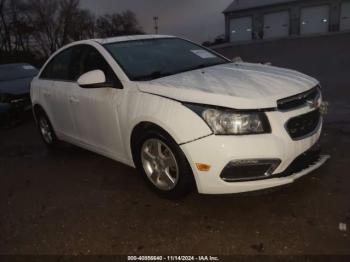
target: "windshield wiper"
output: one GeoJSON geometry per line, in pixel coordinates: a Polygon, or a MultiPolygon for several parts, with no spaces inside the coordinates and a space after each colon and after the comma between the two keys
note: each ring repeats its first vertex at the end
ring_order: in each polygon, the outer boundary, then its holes
{"type": "Polygon", "coordinates": [[[205,68],[214,66],[218,65],[222,64],[221,63],[219,64],[200,64],[194,67],[186,69],[187,70],[180,71],[182,72],[186,72],[196,70],[205,68]]]}
{"type": "Polygon", "coordinates": [[[154,79],[163,77],[171,75],[171,73],[159,71],[155,71],[147,75],[135,77],[134,80],[139,81],[153,80],[154,79]]]}
{"type": "Polygon", "coordinates": [[[151,73],[147,75],[142,76],[138,76],[133,79],[133,80],[138,81],[143,81],[152,80],[163,77],[177,74],[190,71],[196,70],[200,69],[214,66],[227,63],[230,63],[225,61],[224,63],[205,64],[200,64],[194,67],[185,69],[180,71],[170,73],[168,72],[163,72],[158,70],[151,73]]]}
{"type": "Polygon", "coordinates": [[[190,71],[194,70],[201,69],[209,67],[211,67],[223,64],[229,63],[231,62],[226,62],[226,61],[222,63],[205,64],[200,64],[194,67],[187,70],[185,71],[190,71]]]}
{"type": "Polygon", "coordinates": [[[209,64],[210,65],[206,64],[200,64],[186,71],[189,71],[201,69],[212,66],[209,64]]]}

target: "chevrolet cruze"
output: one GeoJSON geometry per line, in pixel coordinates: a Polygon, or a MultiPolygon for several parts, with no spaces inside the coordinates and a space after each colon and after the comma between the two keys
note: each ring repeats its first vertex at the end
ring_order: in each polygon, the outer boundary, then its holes
{"type": "Polygon", "coordinates": [[[199,193],[214,194],[236,193],[260,190],[289,184],[319,167],[330,157],[321,154],[317,145],[321,133],[323,105],[320,84],[315,79],[295,71],[266,65],[232,61],[210,50],[186,40],[170,36],[143,35],[81,41],[67,45],[51,56],[31,85],[31,97],[35,118],[43,140],[49,148],[55,148],[60,141],[68,142],[137,168],[148,183],[155,191],[168,198],[180,197],[196,188],[199,193]]]}

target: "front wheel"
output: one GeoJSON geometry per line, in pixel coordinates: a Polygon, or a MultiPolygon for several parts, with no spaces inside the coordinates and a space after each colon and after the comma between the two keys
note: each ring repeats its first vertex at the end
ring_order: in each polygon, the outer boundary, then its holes
{"type": "Polygon", "coordinates": [[[179,198],[189,193],[194,188],[194,181],[192,171],[183,152],[173,139],[168,134],[160,130],[157,131],[153,130],[145,133],[138,142],[135,162],[137,167],[154,191],[167,198],[179,198]]]}

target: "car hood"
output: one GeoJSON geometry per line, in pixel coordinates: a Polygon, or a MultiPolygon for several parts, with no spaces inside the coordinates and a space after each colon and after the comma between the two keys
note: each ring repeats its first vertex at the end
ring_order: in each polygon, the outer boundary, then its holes
{"type": "Polygon", "coordinates": [[[317,80],[296,71],[267,65],[247,63],[239,62],[241,63],[230,63],[186,72],[149,81],[138,82],[138,87],[140,91],[162,96],[177,100],[184,102],[207,104],[239,109],[259,109],[277,107],[277,100],[304,92],[314,87],[318,84],[317,80]]]}
{"type": "Polygon", "coordinates": [[[27,78],[16,79],[14,80],[0,81],[0,93],[4,93],[8,94],[17,95],[28,94],[30,90],[30,84],[33,78],[34,77],[29,77],[27,78]]]}

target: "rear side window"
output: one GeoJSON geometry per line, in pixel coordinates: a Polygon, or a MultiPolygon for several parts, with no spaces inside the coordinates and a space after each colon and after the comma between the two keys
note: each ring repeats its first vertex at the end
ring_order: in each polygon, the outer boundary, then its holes
{"type": "Polygon", "coordinates": [[[71,80],[69,68],[70,60],[71,62],[72,52],[72,47],[61,52],[54,57],[49,63],[44,70],[40,76],[40,78],[48,79],[61,80],[71,80]]]}
{"type": "Polygon", "coordinates": [[[40,77],[42,78],[56,80],[72,81],[76,81],[82,73],[83,69],[83,55],[85,50],[84,45],[79,45],[67,49],[56,55],[49,63],[44,70],[40,77]]]}

